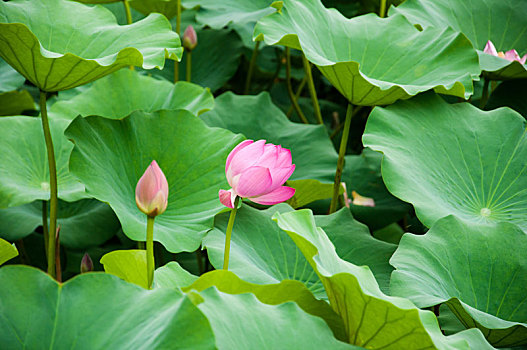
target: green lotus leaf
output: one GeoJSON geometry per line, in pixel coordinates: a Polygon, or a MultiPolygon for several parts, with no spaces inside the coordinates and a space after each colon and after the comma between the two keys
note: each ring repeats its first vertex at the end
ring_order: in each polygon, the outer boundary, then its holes
{"type": "Polygon", "coordinates": [[[438,326],[437,320],[432,312],[419,310],[410,300],[388,296],[382,293],[370,269],[366,266],[360,267],[341,259],[337,254],[335,247],[323,230],[315,225],[315,219],[309,209],[285,213],[275,213],[274,218],[280,227],[287,232],[321,279],[328,295],[331,306],[344,320],[348,341],[352,344],[372,349],[421,349],[425,348],[438,349],[492,349],[478,329],[472,329],[447,337],[443,336],[438,326]]]}
{"type": "Polygon", "coordinates": [[[6,92],[18,89],[24,84],[25,78],[21,75],[2,59],[0,59],[0,92],[6,92]]]}
{"type": "Polygon", "coordinates": [[[187,6],[200,6],[196,16],[196,21],[215,29],[220,29],[226,27],[232,28],[237,32],[245,46],[252,49],[255,45],[252,39],[253,30],[256,23],[259,19],[275,11],[271,6],[272,0],[224,0],[220,1],[214,0],[188,0],[184,2],[187,6]]]}
{"type": "Polygon", "coordinates": [[[404,235],[396,252],[389,262],[397,269],[392,273],[391,290],[393,294],[409,298],[421,308],[446,303],[467,328],[476,327],[480,329],[490,343],[497,347],[507,347],[527,345],[527,306],[525,293],[527,284],[527,266],[524,253],[527,249],[527,235],[518,227],[510,223],[486,224],[476,224],[450,216],[437,221],[424,236],[408,234],[404,235]]]}
{"type": "Polygon", "coordinates": [[[466,98],[470,97],[473,92],[472,79],[477,80],[480,73],[477,55],[467,37],[448,28],[440,29],[430,27],[421,32],[401,15],[383,19],[373,14],[348,19],[333,9],[326,9],[319,0],[286,0],[273,4],[280,10],[260,20],[256,26],[254,36],[255,40],[263,40],[270,45],[280,44],[303,51],[307,58],[317,66],[325,77],[354,105],[383,105],[392,103],[400,99],[406,99],[421,92],[433,89],[441,93],[466,98]]]}
{"type": "Polygon", "coordinates": [[[18,255],[18,251],[14,245],[0,238],[0,265],[1,265],[7,261],[17,256],[18,255]]]}
{"type": "MultiPolygon", "coordinates": [[[[124,0],[71,0],[74,1],[86,4],[106,4],[118,2],[122,2],[124,0]]],[[[127,0],[129,1],[131,0],[127,0]]]]}
{"type": "MultiPolygon", "coordinates": [[[[208,88],[212,91],[216,91],[225,85],[234,75],[238,68],[243,50],[242,44],[236,33],[229,29],[223,29],[217,30],[196,28],[198,40],[198,44],[192,52],[192,61],[191,82],[208,88]]],[[[167,64],[163,70],[153,72],[154,75],[160,76],[169,81],[172,82],[174,78],[174,64],[167,64]]],[[[188,55],[184,55],[179,65],[179,80],[186,80],[186,67],[188,55]]]]}
{"type": "Polygon", "coordinates": [[[0,324],[0,342],[5,349],[16,349],[25,347],[29,349],[167,349],[215,349],[215,341],[210,324],[201,311],[186,297],[177,296],[170,289],[161,289],[149,291],[123,281],[112,275],[100,273],[86,273],[60,284],[41,271],[27,266],[7,266],[0,269],[0,314],[3,320],[0,324]]]}
{"type": "Polygon", "coordinates": [[[402,14],[411,22],[422,26],[449,27],[466,35],[478,51],[481,69],[488,72],[490,77],[496,79],[527,78],[527,66],[489,55],[482,52],[488,40],[492,41],[498,51],[507,51],[515,48],[521,56],[527,53],[527,42],[526,38],[527,26],[525,19],[525,13],[527,13],[527,4],[524,0],[516,1],[475,0],[469,1],[446,0],[440,2],[432,0],[407,0],[400,6],[390,8],[389,15],[402,14]]]}
{"type": "Polygon", "coordinates": [[[293,162],[296,166],[295,171],[291,177],[292,180],[303,179],[313,179],[325,182],[334,182],[335,170],[338,156],[328,136],[324,126],[299,124],[291,122],[279,108],[273,104],[268,93],[264,92],[256,96],[244,96],[236,95],[227,91],[216,99],[214,109],[200,116],[208,125],[228,129],[236,133],[241,133],[251,140],[263,139],[291,150],[293,162]]]}
{"type": "MultiPolygon", "coordinates": [[[[112,237],[120,229],[120,224],[112,210],[107,204],[91,199],[84,199],[82,200],[70,203],[59,200],[58,205],[58,216],[57,221],[61,228],[60,235],[60,243],[67,248],[76,249],[84,249],[102,244],[112,237]]],[[[37,227],[42,225],[42,201],[35,201],[35,202],[15,207],[0,210],[0,237],[13,241],[23,238],[34,232],[37,227]]]]}
{"type": "Polygon", "coordinates": [[[35,104],[33,98],[29,92],[25,90],[20,91],[12,91],[0,93],[0,116],[9,116],[18,115],[22,114],[22,112],[30,110],[35,110],[35,104]]]}
{"type": "Polygon", "coordinates": [[[330,329],[323,319],[306,313],[295,302],[289,302],[277,305],[270,305],[260,302],[254,294],[231,294],[223,293],[212,287],[198,293],[194,292],[190,294],[192,300],[208,319],[214,332],[217,349],[241,350],[246,349],[319,349],[323,348],[336,349],[357,349],[348,344],[338,341],[333,335],[330,329]]]}
{"type": "Polygon", "coordinates": [[[368,225],[372,231],[380,229],[403,218],[411,207],[395,197],[387,190],[382,178],[381,171],[381,167],[382,155],[367,148],[359,155],[349,155],[345,157],[345,166],[342,181],[346,183],[346,188],[348,193],[348,197],[352,199],[352,192],[356,191],[359,195],[371,198],[375,201],[375,207],[370,207],[351,204],[351,211],[356,219],[368,225]]]}
{"type": "Polygon", "coordinates": [[[524,92],[527,87],[527,79],[517,79],[515,80],[505,81],[499,84],[497,88],[493,90],[485,107],[489,110],[506,106],[511,108],[521,114],[525,118],[527,118],[527,101],[524,92]]]}
{"type": "MultiPolygon", "coordinates": [[[[322,183],[317,180],[304,179],[306,180],[287,180],[286,185],[295,189],[294,196],[287,201],[288,204],[295,209],[301,207],[318,200],[329,199],[333,197],[333,184],[329,183],[322,183]]],[[[344,188],[341,186],[339,190],[339,195],[344,194],[344,188]]]]}
{"type": "Polygon", "coordinates": [[[112,251],[104,255],[100,260],[100,262],[104,267],[105,272],[116,276],[127,282],[133,283],[145,289],[149,289],[147,277],[147,273],[146,250],[129,249],[131,250],[118,250],[112,251]]]}
{"type": "Polygon", "coordinates": [[[222,188],[228,188],[224,170],[227,155],[242,138],[226,130],[208,127],[197,117],[185,110],[176,111],[136,112],[121,120],[112,120],[100,117],[76,118],[66,131],[66,136],[74,141],[75,147],[71,154],[70,165],[71,170],[86,186],[87,190],[93,197],[110,205],[120,220],[124,233],[133,240],[144,241],[146,237],[146,217],[137,207],[135,201],[135,190],[137,182],[153,159],[156,160],[166,176],[169,186],[168,206],[166,211],[155,219],[154,240],[161,242],[170,252],[194,251],[199,245],[203,236],[213,225],[213,217],[225,208],[218,199],[218,191],[222,188]]]}
{"type": "MultiPolygon", "coordinates": [[[[36,200],[49,200],[49,172],[47,156],[40,118],[17,116],[0,118],[0,208],[12,207],[30,203],[36,200]]],[[[75,201],[87,197],[83,185],[72,176],[68,169],[68,159],[73,146],[62,134],[69,122],[62,120],[50,120],[50,127],[53,140],[57,165],[58,187],[58,197],[66,201],[75,201]]]]}
{"type": "Polygon", "coordinates": [[[341,318],[334,312],[326,301],[316,299],[303,283],[292,280],[285,280],[277,284],[269,284],[265,285],[250,283],[240,279],[237,275],[230,271],[222,270],[214,270],[203,275],[193,283],[187,287],[182,289],[186,292],[193,290],[202,291],[213,286],[223,293],[234,294],[251,293],[255,295],[261,303],[272,305],[276,305],[291,301],[295,302],[301,309],[310,314],[323,318],[332,330],[336,338],[345,341],[345,334],[343,324],[341,318]]]}
{"type": "MultiPolygon", "coordinates": [[[[131,7],[145,15],[149,15],[151,13],[160,13],[169,19],[174,18],[177,14],[177,8],[178,0],[128,0],[131,7]]],[[[178,1],[181,2],[181,0],[178,1]]]]}
{"type": "Polygon", "coordinates": [[[110,11],[101,6],[90,7],[73,1],[55,0],[17,0],[8,2],[0,2],[0,56],[32,83],[44,91],[61,91],[91,82],[120,69],[131,65],[140,66],[146,69],[163,68],[165,58],[180,59],[182,52],[178,35],[172,31],[169,21],[160,14],[153,14],[141,21],[128,26],[119,26],[110,11]]]}
{"type": "MultiPolygon", "coordinates": [[[[229,264],[229,269],[243,279],[249,282],[261,284],[274,284],[287,279],[296,280],[304,283],[313,294],[320,298],[327,298],[320,280],[292,241],[287,237],[286,233],[279,229],[271,219],[274,213],[287,213],[293,209],[285,204],[279,204],[266,210],[260,211],[245,205],[239,209],[232,233],[229,264]]],[[[396,247],[395,245],[376,240],[370,234],[367,228],[354,220],[346,207],[338,212],[328,216],[316,216],[317,223],[326,229],[331,240],[338,248],[338,253],[344,259],[360,265],[366,265],[370,266],[383,289],[388,290],[390,275],[393,269],[388,262],[396,247]]],[[[203,241],[203,245],[207,250],[208,256],[213,266],[219,269],[223,266],[223,259],[225,236],[229,213],[225,213],[217,216],[214,229],[207,234],[203,241]]]]}
{"type": "Polygon", "coordinates": [[[488,112],[482,111],[468,103],[450,105],[434,94],[428,94],[384,108],[376,108],[370,115],[363,138],[364,145],[384,153],[382,173],[385,184],[392,194],[414,205],[418,217],[428,228],[441,217],[453,215],[476,223],[506,221],[517,224],[527,230],[527,177],[521,176],[527,168],[524,161],[527,156],[527,139],[525,133],[525,121],[519,114],[508,108],[503,108],[488,112]]]}
{"type": "Polygon", "coordinates": [[[154,277],[154,287],[157,288],[176,288],[174,289],[185,287],[190,285],[196,281],[199,277],[192,274],[180,266],[180,264],[174,261],[172,261],[167,264],[155,270],[154,277]]]}
{"type": "Polygon", "coordinates": [[[123,69],[95,82],[87,89],[80,94],[68,100],[60,100],[51,106],[49,110],[50,116],[72,120],[79,115],[86,116],[95,115],[113,119],[120,119],[125,117],[137,110],[143,110],[147,112],[151,112],[162,109],[184,109],[196,115],[213,108],[214,100],[209,90],[187,82],[179,82],[175,84],[142,75],[135,71],[128,69],[123,69]]]}

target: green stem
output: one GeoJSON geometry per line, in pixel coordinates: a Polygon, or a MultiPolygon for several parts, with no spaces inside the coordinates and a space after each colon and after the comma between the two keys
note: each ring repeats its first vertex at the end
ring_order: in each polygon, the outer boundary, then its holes
{"type": "Polygon", "coordinates": [[[482,96],[480,102],[480,109],[484,109],[485,105],[486,106],[489,96],[489,84],[490,80],[486,78],[484,78],[484,84],[482,92],[482,96]]]}
{"type": "MultiPolygon", "coordinates": [[[[179,36],[180,35],[181,25],[181,0],[177,0],[176,7],[176,32],[179,36]]],[[[178,82],[179,78],[179,62],[176,60],[174,60],[174,83],[178,82]]]]}
{"type": "Polygon", "coordinates": [[[147,278],[148,288],[151,289],[152,287],[154,272],[155,265],[153,244],[154,222],[155,217],[147,216],[147,223],[146,244],[146,248],[147,270],[147,278]]]}
{"type": "Polygon", "coordinates": [[[253,50],[251,58],[247,76],[246,79],[244,91],[244,94],[249,94],[250,86],[255,65],[256,65],[256,60],[258,55],[260,43],[260,41],[257,41],[253,50]]]}
{"type": "MultiPolygon", "coordinates": [[[[333,139],[343,128],[345,124],[342,124],[342,123],[338,125],[331,134],[330,137],[330,139],[333,139]]],[[[354,109],[352,114],[352,118],[364,107],[362,106],[358,106],[358,107],[354,109]]]]}
{"type": "Polygon", "coordinates": [[[47,201],[43,199],[42,204],[42,221],[44,240],[46,256],[47,258],[48,250],[48,244],[49,236],[47,215],[48,211],[47,206],[47,201]]]}
{"type": "Polygon", "coordinates": [[[311,65],[303,53],[302,52],[302,57],[305,74],[314,110],[314,113],[318,123],[323,125],[323,121],[319,104],[314,84],[311,65]]]}
{"type": "Polygon", "coordinates": [[[186,70],[186,80],[187,82],[191,82],[192,61],[192,53],[191,51],[187,51],[186,70]]]}
{"type": "Polygon", "coordinates": [[[385,17],[386,5],[386,0],[380,0],[380,10],[379,15],[382,19],[383,18],[385,17]]]}
{"type": "Polygon", "coordinates": [[[309,124],[308,120],[307,119],[303,113],[300,108],[293,92],[291,80],[291,69],[290,48],[286,46],[286,82],[288,93],[294,108],[297,114],[303,123],[308,124],[309,124]]]}
{"type": "Polygon", "coordinates": [[[48,255],[47,254],[48,266],[48,274],[54,278],[56,277],[55,262],[55,234],[56,234],[58,194],[57,183],[57,175],[54,148],[48,120],[46,101],[46,92],[40,90],[40,105],[42,125],[43,129],[48,158],[50,183],[50,223],[48,233],[48,245],[47,249],[48,255]]]}
{"type": "Polygon", "coordinates": [[[227,228],[225,244],[224,259],[223,268],[224,270],[228,270],[229,259],[230,247],[231,236],[238,205],[240,198],[241,197],[236,197],[234,204],[234,208],[232,209],[230,214],[227,228]]]}
{"type": "Polygon", "coordinates": [[[346,152],[347,144],[353,111],[353,107],[351,103],[349,103],[347,109],[345,122],[342,136],[339,150],[339,154],[336,171],[333,189],[333,195],[329,211],[329,214],[335,212],[337,206],[340,186],[342,173],[344,165],[344,157],[346,152]]]}
{"type": "MultiPolygon", "coordinates": [[[[305,75],[298,87],[297,91],[295,95],[295,100],[296,98],[297,102],[307,82],[307,77],[306,79],[305,75]]],[[[294,110],[294,107],[292,103],[287,113],[287,117],[290,118],[294,110]]]]}
{"type": "Polygon", "coordinates": [[[123,2],[126,14],[126,16],[127,24],[129,25],[133,23],[132,18],[130,6],[128,2],[128,0],[122,0],[123,2]]]}

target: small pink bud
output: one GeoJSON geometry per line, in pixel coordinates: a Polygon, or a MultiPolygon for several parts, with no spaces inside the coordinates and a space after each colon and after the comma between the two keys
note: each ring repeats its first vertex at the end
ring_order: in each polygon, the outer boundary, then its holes
{"type": "Polygon", "coordinates": [[[80,270],[81,273],[84,273],[93,271],[93,262],[91,258],[88,253],[85,253],[81,261],[80,270]]]}
{"type": "Polygon", "coordinates": [[[185,30],[183,36],[183,47],[189,51],[191,51],[196,47],[198,42],[197,40],[197,36],[196,32],[193,27],[193,26],[189,25],[185,30]]]}
{"type": "Polygon", "coordinates": [[[168,184],[165,176],[155,160],[153,160],[137,183],[135,195],[137,205],[140,210],[147,215],[153,217],[161,214],[166,210],[168,198],[168,184]]]}
{"type": "Polygon", "coordinates": [[[295,189],[286,186],[282,186],[289,178],[295,169],[295,165],[293,164],[290,150],[271,144],[265,144],[266,140],[260,140],[255,142],[251,140],[246,140],[235,147],[228,156],[225,169],[227,179],[232,188],[228,191],[224,190],[220,190],[219,195],[221,203],[230,208],[233,208],[236,197],[240,197],[247,198],[256,203],[267,205],[272,205],[280,203],[289,199],[294,195],[295,189]]]}
{"type": "Polygon", "coordinates": [[[502,58],[512,62],[513,61],[517,61],[521,63],[521,64],[525,64],[525,63],[527,59],[527,54],[526,54],[522,57],[520,57],[517,51],[513,49],[510,50],[504,53],[502,51],[498,52],[492,42],[489,40],[486,45],[483,52],[488,54],[502,58]]]}

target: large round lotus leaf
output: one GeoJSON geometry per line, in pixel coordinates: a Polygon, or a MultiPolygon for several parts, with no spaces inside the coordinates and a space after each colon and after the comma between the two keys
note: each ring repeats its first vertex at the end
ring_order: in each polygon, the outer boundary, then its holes
{"type": "MultiPolygon", "coordinates": [[[[112,210],[107,204],[91,199],[85,199],[76,202],[70,203],[59,200],[57,221],[61,228],[60,233],[60,243],[68,248],[77,249],[84,249],[102,244],[114,235],[120,229],[120,224],[112,210]]],[[[37,227],[42,225],[42,200],[24,205],[0,210],[0,237],[11,241],[15,241],[31,234],[37,227]]]]}
{"type": "Polygon", "coordinates": [[[486,0],[473,0],[469,1],[447,0],[438,1],[432,0],[407,0],[401,5],[390,9],[389,14],[403,14],[410,22],[423,26],[450,27],[466,35],[479,52],[481,69],[490,72],[490,76],[497,79],[520,78],[527,78],[527,66],[489,55],[482,52],[488,40],[492,41],[498,51],[507,51],[515,48],[521,56],[527,53],[527,22],[525,18],[527,11],[527,1],[523,0],[504,1],[486,0]]]}
{"type": "Polygon", "coordinates": [[[152,113],[135,112],[123,120],[112,120],[100,117],[76,118],[66,131],[66,135],[75,142],[75,147],[71,156],[71,170],[86,186],[88,193],[99,200],[109,203],[121,222],[125,234],[131,239],[142,241],[146,240],[146,215],[139,211],[135,202],[135,190],[137,182],[152,161],[156,160],[166,177],[169,185],[168,210],[155,219],[154,240],[163,244],[170,252],[193,251],[198,247],[203,236],[213,225],[213,217],[225,208],[218,199],[218,189],[228,188],[225,176],[225,162],[228,154],[242,138],[226,130],[208,127],[198,118],[186,110],[162,111],[152,113]]]}
{"type": "MultiPolygon", "coordinates": [[[[36,200],[49,200],[49,169],[45,143],[40,118],[17,116],[0,118],[0,208],[12,207],[30,203],[36,200]]],[[[63,132],[69,122],[62,120],[50,120],[50,127],[53,140],[57,165],[58,187],[58,198],[68,201],[73,201],[87,197],[82,184],[70,174],[68,167],[69,156],[73,147],[72,143],[63,136],[63,132]]]]}
{"type": "Polygon", "coordinates": [[[380,229],[403,218],[410,209],[410,205],[401,201],[388,192],[382,179],[381,168],[382,154],[367,148],[359,155],[349,155],[345,157],[345,166],[342,181],[346,183],[346,188],[348,193],[348,197],[352,200],[352,192],[356,191],[359,195],[371,198],[376,202],[374,207],[350,204],[351,211],[356,219],[366,224],[373,231],[380,229]]]}
{"type": "MultiPolygon", "coordinates": [[[[262,284],[272,284],[288,279],[300,281],[306,285],[310,291],[320,298],[327,298],[320,280],[291,239],[270,219],[275,212],[285,213],[293,209],[285,204],[280,204],[263,211],[256,210],[248,206],[242,206],[237,214],[231,240],[229,269],[246,281],[262,284]]],[[[393,269],[388,262],[397,246],[377,240],[371,236],[367,228],[354,220],[348,209],[344,208],[338,212],[328,216],[316,216],[317,224],[326,230],[330,239],[338,248],[337,253],[344,259],[359,265],[368,265],[374,272],[375,276],[386,292],[389,286],[390,275],[393,269]]],[[[220,269],[223,263],[225,235],[229,214],[225,213],[217,216],[214,230],[210,231],[203,241],[203,245],[207,250],[209,258],[213,266],[220,269]]]]}
{"type": "Polygon", "coordinates": [[[465,222],[453,216],[449,216],[436,222],[425,236],[408,234],[404,235],[396,252],[390,262],[397,269],[392,273],[391,290],[393,294],[409,298],[420,307],[427,307],[446,302],[466,328],[478,326],[491,344],[497,347],[507,347],[527,345],[527,306],[526,299],[527,277],[527,266],[525,255],[527,248],[527,235],[516,226],[508,223],[490,224],[475,224],[471,222],[465,222]]]}
{"type": "Polygon", "coordinates": [[[25,90],[20,91],[12,91],[0,93],[0,116],[8,116],[19,115],[23,113],[21,112],[35,110],[35,103],[30,93],[25,90]]]}
{"type": "Polygon", "coordinates": [[[467,98],[473,94],[473,79],[477,80],[480,72],[477,55],[472,46],[465,36],[448,28],[444,29],[430,28],[420,31],[401,15],[383,19],[373,14],[347,19],[336,10],[324,8],[319,0],[286,0],[274,4],[281,10],[260,20],[256,26],[254,35],[256,40],[263,40],[270,45],[279,44],[302,50],[308,59],[316,65],[330,82],[354,105],[383,105],[392,103],[399,99],[406,99],[421,92],[433,89],[441,93],[467,98]]]}
{"type": "Polygon", "coordinates": [[[503,221],[513,222],[527,230],[527,178],[524,174],[527,154],[527,139],[525,133],[525,120],[517,113],[507,108],[484,112],[468,103],[450,105],[434,94],[428,94],[384,108],[376,108],[370,115],[363,138],[364,145],[384,153],[382,172],[385,184],[392,194],[414,205],[418,217],[428,228],[439,218],[452,214],[475,223],[503,221]]]}
{"type": "Polygon", "coordinates": [[[184,109],[196,115],[208,110],[214,106],[214,99],[209,90],[187,82],[179,82],[175,84],[150,77],[141,75],[136,71],[128,69],[123,69],[97,81],[80,94],[68,100],[58,100],[49,110],[49,114],[54,117],[66,118],[71,120],[80,115],[84,116],[95,115],[113,119],[122,119],[134,111],[139,110],[150,112],[162,109],[184,109]]]}
{"type": "Polygon", "coordinates": [[[3,320],[0,324],[0,342],[4,349],[114,349],[213,349],[215,341],[209,321],[188,298],[179,296],[167,289],[149,291],[123,281],[112,275],[99,273],[87,273],[74,278],[63,284],[57,283],[42,271],[25,266],[7,266],[0,269],[0,312],[3,320]]]}
{"type": "MultiPolygon", "coordinates": [[[[237,70],[240,62],[240,58],[243,51],[242,43],[236,33],[229,29],[221,29],[217,30],[209,29],[196,29],[198,40],[198,45],[192,52],[192,64],[191,81],[196,84],[203,86],[215,91],[224,86],[227,81],[233,77],[237,70]]],[[[163,70],[159,71],[154,71],[154,75],[160,76],[172,82],[174,78],[174,64],[167,64],[163,70]]],[[[182,81],[186,80],[186,67],[188,55],[184,55],[179,65],[179,80],[182,81]]]]}
{"type": "Polygon", "coordinates": [[[321,279],[328,295],[331,306],[343,318],[349,343],[371,349],[492,349],[478,329],[467,330],[449,337],[443,336],[438,326],[437,320],[432,312],[420,310],[408,299],[388,296],[382,293],[370,269],[364,266],[360,267],[341,259],[337,254],[335,247],[322,229],[316,226],[314,218],[310,210],[301,210],[296,212],[276,213],[274,217],[280,227],[287,232],[321,279]]]}
{"type": "Polygon", "coordinates": [[[183,2],[187,7],[200,6],[196,16],[196,21],[215,29],[220,29],[227,26],[235,30],[241,38],[244,45],[249,48],[254,48],[255,44],[252,39],[255,24],[261,18],[275,11],[271,6],[272,0],[223,0],[219,1],[215,0],[187,0],[183,2]]]}
{"type": "Polygon", "coordinates": [[[9,260],[17,256],[18,252],[15,246],[8,242],[2,239],[0,239],[0,265],[9,260]]]}
{"type": "Polygon", "coordinates": [[[289,302],[277,305],[270,305],[260,302],[254,294],[225,294],[213,287],[199,293],[191,292],[190,296],[199,309],[203,312],[209,321],[216,339],[216,346],[221,350],[270,349],[351,349],[355,348],[334,338],[333,333],[323,319],[306,313],[295,302],[289,302]]]}
{"type": "Polygon", "coordinates": [[[153,14],[141,21],[128,26],[118,26],[112,12],[100,6],[91,7],[71,1],[57,0],[16,0],[8,2],[0,2],[0,56],[35,85],[45,91],[59,91],[79,86],[100,78],[121,68],[132,65],[140,66],[146,69],[162,68],[166,58],[180,59],[182,52],[178,35],[172,31],[169,21],[160,14],[153,14]]]}
{"type": "Polygon", "coordinates": [[[214,270],[202,275],[199,279],[192,281],[182,290],[186,292],[193,290],[202,291],[213,286],[223,293],[234,294],[253,293],[261,303],[272,305],[276,305],[291,301],[296,303],[301,309],[310,314],[323,318],[332,330],[336,338],[343,341],[346,339],[342,319],[334,312],[329,304],[324,300],[316,299],[312,293],[307,289],[305,285],[297,281],[289,280],[285,280],[277,284],[253,284],[240,279],[237,275],[230,271],[221,269],[214,270]]]}
{"type": "Polygon", "coordinates": [[[215,106],[213,110],[204,114],[200,117],[210,126],[222,127],[237,133],[241,133],[252,140],[263,139],[291,150],[293,162],[296,167],[291,179],[315,179],[328,182],[334,182],[335,170],[338,156],[328,136],[324,126],[306,125],[291,122],[279,108],[273,104],[268,93],[264,92],[256,96],[240,96],[227,91],[215,100],[215,106]]]}

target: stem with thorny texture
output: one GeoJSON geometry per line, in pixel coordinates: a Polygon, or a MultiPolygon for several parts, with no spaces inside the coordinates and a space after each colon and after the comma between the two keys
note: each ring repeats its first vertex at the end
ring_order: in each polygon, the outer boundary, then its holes
{"type": "Polygon", "coordinates": [[[234,204],[234,208],[231,211],[229,218],[226,234],[224,257],[223,270],[228,270],[229,259],[230,247],[231,236],[238,205],[240,198],[241,197],[236,197],[234,204]]]}
{"type": "MultiPolygon", "coordinates": [[[[177,0],[176,7],[176,32],[179,36],[180,35],[181,23],[181,0],[177,0]]],[[[174,83],[178,82],[179,78],[179,62],[176,60],[174,60],[174,83]]]]}
{"type": "Polygon", "coordinates": [[[303,123],[308,124],[309,124],[308,120],[307,119],[303,113],[300,108],[293,92],[291,80],[291,69],[290,48],[286,46],[286,82],[288,93],[294,108],[297,114],[303,123]]]}
{"type": "Polygon", "coordinates": [[[255,65],[256,65],[256,60],[258,55],[260,43],[260,41],[257,41],[253,50],[247,75],[245,84],[244,93],[245,95],[249,94],[250,86],[255,65]]]}
{"type": "Polygon", "coordinates": [[[382,19],[383,18],[385,17],[386,7],[386,0],[380,0],[380,8],[379,15],[382,19]]]}
{"type": "Polygon", "coordinates": [[[192,53],[189,49],[187,52],[186,71],[186,80],[187,82],[191,82],[192,61],[192,53]]]}
{"type": "Polygon", "coordinates": [[[148,289],[151,289],[153,281],[155,265],[153,245],[153,241],[154,223],[155,217],[147,216],[147,222],[146,245],[146,249],[147,271],[147,277],[148,289]]]}
{"type": "Polygon", "coordinates": [[[55,239],[57,219],[58,190],[57,187],[57,175],[54,148],[52,140],[52,136],[50,130],[47,112],[46,101],[46,92],[40,90],[40,105],[42,125],[43,129],[48,158],[50,182],[50,223],[48,233],[47,259],[48,263],[48,274],[55,278],[56,278],[55,262],[55,239]]]}
{"type": "Polygon", "coordinates": [[[353,111],[353,107],[351,103],[349,103],[347,109],[345,122],[342,136],[339,150],[339,154],[336,171],[333,189],[333,195],[329,211],[329,214],[335,212],[337,205],[339,194],[342,173],[344,165],[344,157],[346,152],[349,133],[353,111]]]}
{"type": "Polygon", "coordinates": [[[323,121],[319,104],[314,84],[311,67],[311,63],[310,63],[302,52],[302,57],[305,74],[314,110],[314,113],[318,123],[323,125],[323,121]]]}

